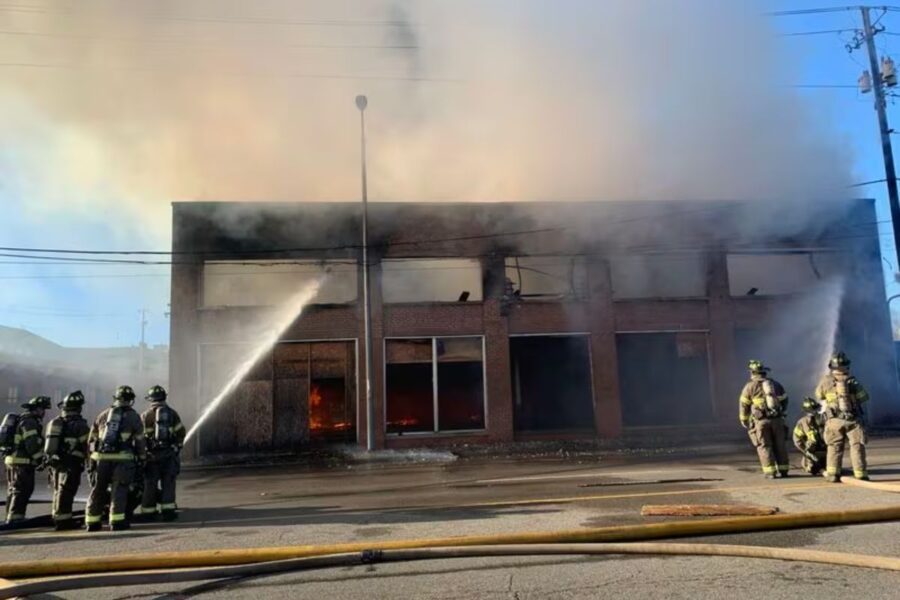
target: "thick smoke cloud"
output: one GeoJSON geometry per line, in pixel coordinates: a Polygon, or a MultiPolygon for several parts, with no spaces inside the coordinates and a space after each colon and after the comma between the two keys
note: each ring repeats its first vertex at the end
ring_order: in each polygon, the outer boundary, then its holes
{"type": "Polygon", "coordinates": [[[370,191],[375,200],[686,199],[811,198],[844,195],[851,160],[842,141],[828,137],[825,120],[783,84],[793,80],[771,30],[751,2],[542,0],[328,2],[317,0],[121,2],[83,0],[28,5],[43,8],[0,11],[0,29],[43,35],[0,35],[5,64],[0,71],[0,122],[6,183],[13,182],[46,211],[93,212],[97,208],[166,226],[171,200],[350,200],[358,197],[358,116],[352,102],[357,92],[369,95],[370,191]]]}

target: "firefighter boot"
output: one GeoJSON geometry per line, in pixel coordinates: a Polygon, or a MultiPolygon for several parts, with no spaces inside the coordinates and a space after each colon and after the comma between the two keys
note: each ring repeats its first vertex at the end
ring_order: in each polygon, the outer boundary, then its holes
{"type": "Polygon", "coordinates": [[[130,529],[130,523],[125,520],[120,521],[115,521],[110,524],[110,531],[124,531],[130,529]]]}

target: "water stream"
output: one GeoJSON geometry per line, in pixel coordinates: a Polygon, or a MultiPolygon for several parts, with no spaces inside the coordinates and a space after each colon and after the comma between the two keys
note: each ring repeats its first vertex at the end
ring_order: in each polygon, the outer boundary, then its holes
{"type": "Polygon", "coordinates": [[[262,358],[272,349],[284,332],[302,313],[306,307],[316,295],[324,279],[323,276],[315,280],[311,281],[275,312],[271,319],[271,323],[264,333],[259,343],[252,348],[219,392],[206,406],[195,423],[186,434],[185,443],[189,441],[204,423],[237,387],[262,358]]]}

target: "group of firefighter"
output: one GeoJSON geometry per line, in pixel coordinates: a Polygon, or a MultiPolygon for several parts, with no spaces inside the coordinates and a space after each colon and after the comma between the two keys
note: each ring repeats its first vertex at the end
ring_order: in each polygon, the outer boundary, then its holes
{"type": "MultiPolygon", "coordinates": [[[[863,404],[868,400],[868,394],[860,382],[850,372],[850,359],[842,352],[837,352],[830,358],[827,372],[816,387],[814,397],[806,397],[802,404],[805,415],[799,419],[793,430],[793,443],[802,455],[802,469],[812,475],[823,474],[828,482],[840,483],[844,450],[849,445],[854,477],[861,480],[868,480],[863,404]]],[[[770,369],[757,360],[751,360],[748,366],[751,376],[741,392],[739,417],[757,451],[765,478],[787,477],[789,471],[788,444],[789,431],[785,421],[788,398],[783,386],[769,376],[770,369]]]]}
{"type": "Polygon", "coordinates": [[[81,391],[73,391],[57,404],[60,414],[43,426],[44,413],[52,407],[51,397],[37,396],[22,405],[24,412],[7,414],[0,425],[0,450],[4,455],[7,479],[6,523],[11,524],[24,521],[28,504],[35,487],[36,473],[48,469],[52,495],[52,517],[56,531],[79,527],[73,515],[73,503],[86,468],[91,489],[84,517],[86,531],[99,531],[106,517],[110,530],[128,530],[132,520],[175,519],[177,515],[175,492],[176,478],[180,469],[180,453],[186,433],[178,413],[167,404],[167,391],[160,385],[151,387],[144,398],[151,404],[141,415],[134,409],[135,391],[124,384],[116,389],[112,405],[100,413],[91,426],[81,414],[86,399],[81,391]]]}

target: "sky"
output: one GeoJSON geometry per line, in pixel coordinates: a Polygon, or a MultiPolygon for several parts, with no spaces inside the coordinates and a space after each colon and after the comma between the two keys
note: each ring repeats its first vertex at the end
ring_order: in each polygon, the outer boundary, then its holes
{"type": "MultiPolygon", "coordinates": [[[[275,157],[260,148],[281,135],[279,120],[289,120],[298,109],[295,89],[250,82],[268,96],[285,95],[271,106],[275,116],[263,131],[243,130],[240,119],[233,119],[234,130],[223,129],[210,113],[221,109],[226,117],[242,114],[244,97],[227,88],[215,88],[217,81],[201,82],[184,93],[203,97],[206,82],[216,93],[219,104],[170,104],[152,87],[134,92],[142,104],[134,120],[109,118],[115,128],[103,123],[105,115],[121,117],[129,111],[118,100],[121,82],[111,81],[109,91],[95,89],[89,94],[73,95],[72,104],[89,97],[97,106],[79,108],[78,120],[61,118],[67,90],[97,84],[87,76],[80,82],[77,74],[61,74],[50,68],[21,68],[0,65],[0,91],[30,88],[24,94],[6,94],[4,107],[14,106],[15,118],[6,119],[0,128],[0,202],[4,208],[0,242],[3,247],[95,249],[167,249],[171,238],[168,201],[189,199],[168,191],[186,189],[167,185],[178,176],[170,171],[214,172],[202,160],[203,154],[225,162],[227,172],[219,172],[220,181],[192,181],[192,188],[201,199],[242,199],[266,188],[253,178],[273,178],[274,169],[291,170],[295,163],[301,178],[304,160],[314,159],[294,151],[275,157]],[[159,117],[173,106],[192,108],[176,115],[177,119],[192,119],[203,124],[187,142],[164,129],[172,122],[159,117]],[[128,186],[154,194],[154,211],[124,209],[143,205],[144,199],[131,197],[128,186]],[[243,161],[242,148],[263,158],[250,169],[243,161]],[[152,144],[142,154],[145,133],[153,130],[152,144]],[[218,152],[225,141],[237,149],[234,154],[218,152]],[[166,155],[168,162],[153,162],[151,153],[166,155]],[[133,155],[108,149],[135,148],[133,155]],[[91,138],[92,124],[104,135],[91,138]],[[62,172],[62,176],[46,177],[47,171],[62,172]],[[231,192],[231,197],[223,197],[222,188],[231,192]],[[176,142],[166,144],[169,134],[176,142]]],[[[150,345],[168,343],[169,266],[163,265],[135,265],[35,264],[41,261],[11,256],[0,256],[0,324],[25,328],[66,346],[112,346],[137,344],[141,334],[141,310],[147,310],[146,340],[150,345]]],[[[406,169],[386,167],[374,170],[372,185],[375,190],[403,189],[412,200],[431,192],[410,171],[428,171],[428,166],[450,160],[442,152],[452,155],[448,180],[460,180],[484,157],[468,150],[466,143],[480,138],[489,122],[479,123],[478,131],[466,121],[453,122],[453,129],[465,131],[458,140],[449,140],[449,151],[434,142],[446,138],[446,130],[431,130],[429,121],[416,121],[415,110],[395,113],[402,135],[373,126],[373,146],[383,156],[420,154],[425,162],[406,169]]],[[[834,87],[796,89],[816,127],[846,147],[854,182],[883,179],[884,175],[876,117],[870,95],[861,95],[854,88],[834,87]]],[[[766,51],[772,51],[785,85],[854,85],[867,60],[864,50],[848,53],[843,46],[852,38],[852,31],[780,37],[766,51]]],[[[305,179],[303,191],[308,196],[352,199],[357,183],[354,113],[350,107],[346,126],[332,135],[333,129],[306,122],[297,132],[285,125],[291,136],[308,136],[314,151],[340,156],[323,170],[326,177],[305,179]]],[[[79,3],[30,0],[15,3],[19,12],[3,14],[6,9],[0,4],[0,43],[16,52],[47,53],[49,63],[61,60],[37,40],[9,33],[19,31],[53,31],[56,37],[46,43],[58,42],[63,35],[108,37],[108,30],[79,30],[82,21],[55,23],[43,18],[65,18],[43,9],[69,11],[79,3]]],[[[735,21],[696,22],[704,13],[698,10],[683,27],[709,32],[721,49],[721,59],[709,63],[715,72],[707,73],[710,82],[730,87],[724,93],[739,98],[744,68],[750,81],[755,70],[746,63],[753,49],[729,47],[727,43],[752,43],[752,38],[732,38],[727,30],[735,21]]],[[[858,10],[785,17],[767,19],[772,34],[851,29],[861,26],[858,10]]],[[[855,188],[854,194],[877,199],[888,295],[900,292],[900,286],[893,279],[896,263],[884,185],[880,184],[855,188]]],[[[373,3],[344,1],[326,5],[336,7],[324,9],[312,2],[316,19],[347,19],[359,13],[366,19],[383,18],[370,9],[373,3]]],[[[900,49],[900,12],[887,14],[879,21],[887,30],[876,38],[880,53],[891,55],[900,49]]],[[[747,11],[760,12],[845,5],[827,1],[761,1],[741,3],[747,11]]],[[[508,91],[527,89],[529,98],[522,97],[522,118],[528,119],[527,108],[558,107],[549,91],[511,86],[508,91]]],[[[213,22],[195,25],[202,35],[241,34],[240,28],[274,30],[261,23],[239,26],[213,22]]],[[[401,28],[377,43],[391,47],[372,52],[395,53],[397,46],[417,43],[415,27],[401,28]]],[[[591,166],[568,162],[554,163],[551,153],[528,155],[530,170],[541,170],[537,163],[547,161],[557,173],[561,165],[570,168],[573,181],[591,166]]],[[[478,56],[489,68],[516,72],[522,55],[498,52],[496,56],[478,56]]],[[[354,58],[333,59],[338,50],[332,49],[309,57],[310,65],[321,59],[333,69],[358,68],[354,58]]],[[[506,144],[525,146],[528,139],[514,137],[521,121],[499,121],[496,139],[508,138],[506,144]]],[[[456,75],[451,72],[422,72],[416,60],[430,56],[404,58],[404,74],[426,78],[456,75]]],[[[664,110],[652,115],[653,99],[643,99],[641,121],[659,124],[667,118],[664,110]]],[[[536,1],[537,11],[547,10],[545,27],[550,30],[557,24],[552,17],[562,3],[536,1]]],[[[378,109],[377,94],[380,85],[391,86],[391,94],[401,93],[404,82],[368,83],[366,88],[377,93],[369,111],[378,109]]],[[[291,199],[295,190],[290,185],[259,193],[267,199],[291,199]]],[[[116,29],[139,38],[149,34],[137,18],[116,29]]],[[[495,30],[484,34],[491,42],[515,46],[517,39],[495,30]]],[[[418,110],[448,111],[445,104],[428,105],[435,97],[424,94],[418,110]]],[[[320,26],[320,41],[345,43],[327,26],[320,26]]],[[[487,193],[518,189],[507,181],[491,181],[487,193]]],[[[106,53],[104,59],[115,60],[119,46],[96,46],[90,51],[106,53]]],[[[152,31],[152,35],[189,35],[194,25],[184,24],[181,30],[152,31]]],[[[403,2],[387,3],[393,19],[404,20],[403,2]]],[[[322,111],[334,108],[331,100],[313,98],[310,105],[322,111]]],[[[313,80],[303,83],[305,94],[315,94],[316,86],[331,85],[313,80]]],[[[246,3],[224,3],[233,12],[250,14],[246,3]]],[[[657,76],[664,85],[668,66],[661,55],[657,76]]],[[[470,17],[479,3],[447,3],[443,6],[464,6],[470,17]]],[[[505,149],[495,140],[484,152],[495,156],[505,149]]],[[[591,186],[573,185],[567,195],[578,196],[591,186]]],[[[516,113],[517,107],[498,102],[494,109],[516,113]]],[[[445,49],[454,43],[452,36],[436,36],[445,49]]],[[[888,107],[889,119],[900,119],[893,100],[888,107]]],[[[346,84],[346,96],[351,99],[360,84],[346,84]]],[[[627,153],[627,129],[616,142],[627,153]]],[[[574,73],[592,63],[587,60],[569,66],[574,73]]],[[[177,11],[179,3],[149,3],[177,11]]],[[[652,26],[633,34],[649,36],[656,35],[652,26]]],[[[278,15],[278,0],[270,0],[270,13],[278,15]]],[[[32,60],[32,54],[21,54],[9,61],[32,60]]],[[[499,12],[509,2],[491,0],[499,12]]],[[[620,25],[611,24],[610,36],[619,35],[620,25]]],[[[594,61],[589,48],[584,48],[585,58],[594,61]]],[[[529,77],[529,68],[522,68],[523,80],[529,77]]],[[[668,3],[654,0],[656,10],[668,3]]],[[[651,78],[650,71],[641,72],[641,79],[651,78]]],[[[392,58],[373,56],[387,64],[392,58]]],[[[543,58],[530,56],[526,59],[540,62],[543,58]]],[[[657,93],[666,94],[665,84],[657,93]]],[[[580,51],[576,45],[566,51],[580,51]]]]}

